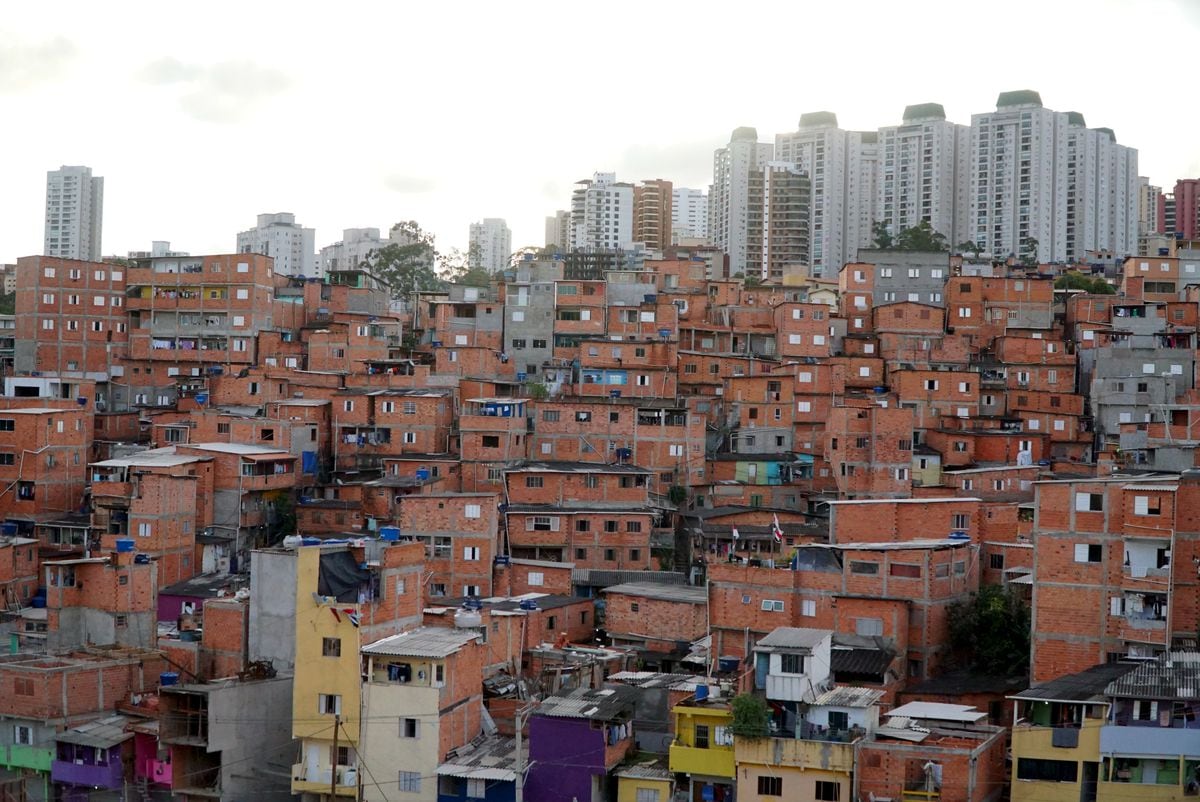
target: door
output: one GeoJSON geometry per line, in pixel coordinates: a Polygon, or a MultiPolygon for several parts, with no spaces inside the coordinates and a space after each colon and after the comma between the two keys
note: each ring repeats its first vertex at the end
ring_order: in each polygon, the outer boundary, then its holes
{"type": "Polygon", "coordinates": [[[1097,786],[1099,770],[1099,762],[1085,762],[1082,763],[1083,769],[1080,797],[1080,802],[1095,802],[1097,795],[1097,786]]]}

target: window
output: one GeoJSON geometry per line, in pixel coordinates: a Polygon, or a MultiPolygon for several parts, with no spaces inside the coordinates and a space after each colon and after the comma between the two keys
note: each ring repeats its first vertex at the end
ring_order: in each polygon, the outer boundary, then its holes
{"type": "Polygon", "coordinates": [[[463,559],[466,561],[479,561],[480,557],[480,547],[463,547],[463,559]]]}
{"type": "Polygon", "coordinates": [[[577,411],[575,414],[575,418],[576,422],[587,422],[591,421],[591,411],[577,411]]]}
{"type": "Polygon", "coordinates": [[[860,561],[850,561],[850,571],[852,574],[867,575],[877,575],[879,572],[879,564],[874,562],[860,561]]]}
{"type": "Polygon", "coordinates": [[[993,570],[1002,570],[1004,567],[1004,553],[994,553],[989,556],[989,567],[993,570]]]}
{"type": "Polygon", "coordinates": [[[559,422],[559,410],[543,410],[542,417],[543,422],[559,422]]]}
{"type": "Polygon", "coordinates": [[[922,568],[920,564],[894,563],[889,566],[889,572],[891,576],[905,578],[921,578],[922,574],[922,568]]]}
{"type": "Polygon", "coordinates": [[[544,485],[544,479],[540,476],[527,476],[525,480],[525,486],[528,488],[542,488],[544,485]]]}
{"type": "Polygon", "coordinates": [[[782,796],[782,778],[775,776],[758,776],[757,793],[761,796],[782,796]]]}
{"type": "Polygon", "coordinates": [[[342,711],[342,699],[341,695],[333,694],[318,694],[318,714],[340,715],[342,711]]]}
{"type": "Polygon", "coordinates": [[[416,432],[403,432],[403,444],[416,444],[416,432]]]}
{"type": "Polygon", "coordinates": [[[464,516],[469,519],[477,519],[481,518],[481,505],[477,504],[466,504],[464,510],[464,516]]]}
{"type": "Polygon", "coordinates": [[[660,797],[660,790],[651,788],[638,788],[636,791],[636,798],[635,802],[661,802],[660,797]]]}
{"type": "Polygon", "coordinates": [[[781,600],[764,599],[761,603],[761,608],[764,611],[779,612],[784,612],[784,602],[781,600]]]}
{"type": "Polygon", "coordinates": [[[25,725],[14,725],[13,733],[13,743],[16,745],[32,745],[33,741],[32,727],[25,725]]]}
{"type": "Polygon", "coordinates": [[[634,533],[641,532],[642,528],[642,521],[637,521],[631,520],[626,522],[626,532],[634,533]]]}
{"type": "Polygon", "coordinates": [[[406,718],[400,718],[399,737],[413,739],[419,739],[420,735],[420,720],[416,718],[406,718]]]}
{"type": "Polygon", "coordinates": [[[615,549],[609,548],[605,548],[603,556],[604,560],[608,562],[612,562],[616,560],[616,554],[615,549]]]}
{"type": "Polygon", "coordinates": [[[343,410],[346,412],[352,412],[354,409],[354,400],[344,400],[343,405],[343,410]]]}
{"type": "Polygon", "coordinates": [[[952,528],[956,530],[961,530],[969,528],[969,515],[967,514],[960,513],[952,515],[952,528]]]}
{"type": "Polygon", "coordinates": [[[245,288],[238,288],[236,291],[236,299],[241,300],[249,300],[249,290],[245,288]]]}
{"type": "Polygon", "coordinates": [[[322,639],[322,656],[329,657],[341,657],[341,642],[339,638],[326,637],[322,639]]]}
{"type": "Polygon", "coordinates": [[[527,584],[531,586],[537,586],[539,587],[544,585],[544,572],[529,572],[527,579],[527,584]]]}
{"type": "Polygon", "coordinates": [[[708,749],[710,744],[710,734],[708,725],[696,724],[694,728],[694,747],[708,749]]]}
{"type": "Polygon", "coordinates": [[[149,537],[152,533],[152,527],[150,523],[146,522],[138,523],[138,537],[149,537]]]}
{"type": "Polygon", "coordinates": [[[1159,515],[1161,512],[1161,501],[1159,496],[1135,496],[1134,501],[1134,511],[1135,515],[1159,515]]]}
{"type": "Polygon", "coordinates": [[[1077,771],[1078,763],[1074,761],[1028,758],[1019,758],[1017,766],[1017,779],[1022,780],[1036,780],[1054,782],[1068,782],[1073,783],[1077,781],[1077,771]]]}
{"type": "Polygon", "coordinates": [[[500,439],[498,435],[484,435],[482,438],[482,447],[487,448],[498,448],[500,444],[500,439]]]}
{"type": "Polygon", "coordinates": [[[421,776],[419,772],[405,771],[399,771],[398,788],[401,793],[421,793],[421,776]]]}
{"type": "Polygon", "coordinates": [[[791,674],[801,674],[805,673],[804,659],[803,655],[795,654],[780,654],[781,664],[780,673],[791,674]]]}
{"type": "Polygon", "coordinates": [[[1103,511],[1103,495],[1099,493],[1089,493],[1077,492],[1075,495],[1075,507],[1076,511],[1103,511]]]}
{"type": "Polygon", "coordinates": [[[1078,563],[1099,563],[1102,559],[1102,546],[1099,544],[1085,544],[1081,543],[1074,546],[1074,561],[1078,563]]]}
{"type": "Polygon", "coordinates": [[[871,637],[879,637],[883,636],[883,630],[882,619],[876,618],[855,618],[855,631],[857,635],[871,637]]]}
{"type": "Polygon", "coordinates": [[[841,785],[835,781],[827,781],[815,780],[814,799],[818,802],[840,802],[840,791],[841,785]]]}

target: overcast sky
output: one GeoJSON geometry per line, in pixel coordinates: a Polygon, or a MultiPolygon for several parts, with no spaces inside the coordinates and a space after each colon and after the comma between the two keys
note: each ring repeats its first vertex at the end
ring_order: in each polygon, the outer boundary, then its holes
{"type": "Polygon", "coordinates": [[[338,240],[344,227],[380,227],[411,218],[436,234],[439,248],[465,248],[470,221],[503,216],[513,231],[513,247],[542,244],[544,216],[567,205],[572,184],[596,171],[615,171],[621,181],[666,178],[681,186],[708,187],[712,154],[738,125],[755,126],[764,141],[795,127],[802,111],[833,110],[843,127],[869,129],[898,122],[905,104],[940,101],[954,122],[991,109],[1000,90],[1036,89],[1049,109],[1081,111],[1090,126],[1114,128],[1119,142],[1140,150],[1140,172],[1160,186],[1200,174],[1200,105],[1193,103],[1188,58],[1200,33],[1200,0],[942,2],[721,3],[606,0],[594,3],[549,2],[225,3],[7,3],[0,24],[0,108],[4,109],[0,156],[0,262],[41,252],[45,172],[62,164],[87,164],[106,179],[103,251],[121,254],[162,238],[191,253],[229,252],[260,212],[289,211],[317,231],[317,247],[338,240]]]}

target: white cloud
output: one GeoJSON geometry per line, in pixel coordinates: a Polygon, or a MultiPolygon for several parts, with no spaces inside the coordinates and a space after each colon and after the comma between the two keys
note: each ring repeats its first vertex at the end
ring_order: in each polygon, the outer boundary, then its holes
{"type": "Polygon", "coordinates": [[[35,43],[28,43],[0,32],[0,93],[13,93],[26,91],[58,79],[66,73],[68,67],[78,56],[78,47],[68,39],[61,37],[35,43]]]}
{"type": "Polygon", "coordinates": [[[138,73],[138,77],[145,83],[155,86],[179,87],[178,104],[185,113],[197,120],[214,123],[236,123],[246,119],[262,108],[263,102],[286,91],[292,83],[284,72],[245,60],[220,62],[208,66],[186,63],[171,57],[164,57],[145,65],[138,73]]]}

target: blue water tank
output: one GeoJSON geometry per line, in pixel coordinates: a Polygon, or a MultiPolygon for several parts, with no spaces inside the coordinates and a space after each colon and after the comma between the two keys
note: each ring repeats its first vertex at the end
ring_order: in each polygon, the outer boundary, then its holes
{"type": "Polygon", "coordinates": [[[46,607],[46,596],[44,595],[36,595],[31,598],[30,604],[32,608],[38,609],[42,609],[46,607]]]}
{"type": "Polygon", "coordinates": [[[430,473],[429,469],[424,468],[420,468],[416,470],[416,478],[420,481],[426,481],[430,479],[430,473]]]}
{"type": "Polygon", "coordinates": [[[949,540],[956,540],[965,541],[970,539],[968,533],[964,531],[954,531],[949,534],[949,540]]]}
{"type": "Polygon", "coordinates": [[[709,690],[707,685],[697,685],[695,693],[695,700],[698,702],[706,700],[709,695],[709,690]]]}
{"type": "Polygon", "coordinates": [[[160,674],[160,686],[164,687],[177,685],[179,681],[179,674],[176,672],[164,672],[160,674]]]}
{"type": "Polygon", "coordinates": [[[525,382],[527,379],[527,372],[516,372],[516,380],[519,382],[525,382]]]}
{"type": "Polygon", "coordinates": [[[126,538],[116,539],[116,551],[119,553],[130,553],[136,551],[136,542],[132,539],[126,538]]]}
{"type": "Polygon", "coordinates": [[[494,563],[499,566],[506,566],[510,565],[510,556],[508,555],[499,554],[494,557],[494,563]]]}
{"type": "Polygon", "coordinates": [[[208,393],[197,393],[195,396],[195,400],[197,404],[202,406],[208,403],[208,393]]]}
{"type": "Polygon", "coordinates": [[[81,396],[76,399],[78,406],[85,407],[88,403],[88,398],[81,396]]]}
{"type": "Polygon", "coordinates": [[[736,671],[740,662],[740,658],[733,656],[723,656],[718,658],[718,665],[719,671],[726,673],[736,671]]]}
{"type": "Polygon", "coordinates": [[[397,527],[381,527],[379,530],[379,536],[381,540],[394,542],[399,540],[400,536],[400,529],[397,527]]]}
{"type": "Polygon", "coordinates": [[[137,554],[134,558],[135,564],[144,565],[150,564],[151,560],[150,555],[146,554],[137,554]]]}
{"type": "Polygon", "coordinates": [[[613,399],[619,399],[622,395],[622,391],[618,389],[611,389],[609,392],[610,397],[613,399]]]}
{"type": "Polygon", "coordinates": [[[15,536],[18,532],[18,525],[14,522],[5,522],[0,525],[0,534],[7,536],[15,536]]]}

